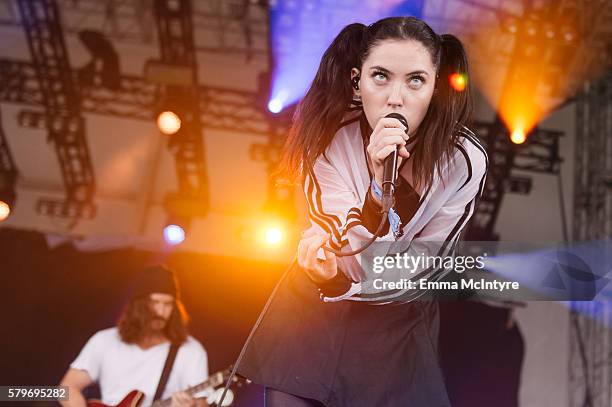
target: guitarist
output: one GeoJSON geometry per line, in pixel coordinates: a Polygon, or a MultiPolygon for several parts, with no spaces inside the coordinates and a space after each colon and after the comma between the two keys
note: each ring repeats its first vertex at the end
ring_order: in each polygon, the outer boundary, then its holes
{"type": "Polygon", "coordinates": [[[116,405],[133,390],[144,392],[139,407],[149,407],[157,393],[161,392],[159,399],[172,398],[172,407],[193,407],[208,406],[203,400],[194,398],[181,390],[202,382],[208,377],[207,353],[201,344],[187,333],[188,316],[180,299],[178,283],[173,272],[161,266],[153,266],[145,269],[136,280],[131,298],[120,316],[117,326],[97,332],[91,337],[67,371],[60,384],[69,387],[69,400],[61,403],[65,407],[85,407],[87,403],[81,391],[94,382],[99,383],[103,404],[116,405]],[[165,385],[161,379],[163,368],[169,369],[165,385]],[[170,352],[173,343],[177,352],[170,352]],[[171,353],[175,353],[173,363],[171,353]]]}

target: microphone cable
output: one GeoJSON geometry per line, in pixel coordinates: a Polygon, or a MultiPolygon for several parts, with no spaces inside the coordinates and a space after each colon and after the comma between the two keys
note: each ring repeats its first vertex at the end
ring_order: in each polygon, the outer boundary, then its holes
{"type": "MultiPolygon", "coordinates": [[[[335,255],[341,257],[352,256],[360,253],[367,249],[379,236],[383,230],[387,220],[390,211],[394,203],[395,177],[395,173],[393,172],[389,182],[386,175],[383,176],[383,192],[381,200],[382,212],[382,216],[377,230],[365,244],[355,250],[343,252],[327,246],[322,246],[322,249],[335,255]]],[[[225,387],[221,396],[216,404],[221,407],[225,397],[239,366],[243,359],[247,349],[251,342],[254,335],[267,313],[271,304],[275,297],[281,284],[289,274],[293,267],[294,260],[290,266],[285,270],[273,290],[259,315],[257,320],[250,332],[233,366],[230,374],[227,379],[225,387]]],[[[404,117],[396,113],[392,113],[386,116],[396,118],[405,125],[408,130],[408,125],[404,117]]],[[[395,167],[396,156],[393,160],[392,165],[385,165],[385,167],[395,167]]],[[[385,173],[391,171],[395,171],[395,168],[389,169],[385,168],[385,173]]],[[[313,173],[311,164],[306,163],[313,173]]]]}
{"type": "MultiPolygon", "coordinates": [[[[255,333],[261,324],[272,302],[276,295],[279,288],[293,267],[294,259],[291,265],[284,271],[265,304],[247,338],[236,361],[233,366],[230,374],[227,379],[225,387],[221,396],[216,404],[221,406],[230,387],[237,370],[243,359],[247,349],[250,344],[255,333]]],[[[393,197],[390,199],[383,199],[383,208],[382,213],[383,215],[377,230],[369,240],[361,247],[355,250],[348,252],[344,252],[325,246],[321,248],[340,257],[354,255],[362,252],[368,248],[376,239],[383,229],[390,209],[393,203],[393,197]]]]}

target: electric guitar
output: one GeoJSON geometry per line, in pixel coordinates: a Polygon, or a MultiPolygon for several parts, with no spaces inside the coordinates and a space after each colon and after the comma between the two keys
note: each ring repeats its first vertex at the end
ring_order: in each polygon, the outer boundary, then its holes
{"type": "MultiPolygon", "coordinates": [[[[213,374],[205,381],[199,384],[184,390],[189,395],[193,395],[204,390],[209,390],[210,395],[206,400],[209,405],[216,405],[223,391],[223,387],[216,389],[214,388],[225,384],[231,372],[231,368],[213,374]]],[[[132,390],[117,404],[113,406],[102,403],[100,400],[87,400],[87,407],[139,407],[144,399],[144,393],[138,390],[132,390]]],[[[151,407],[171,407],[171,398],[163,400],[158,400],[152,403],[151,407]]],[[[222,405],[223,407],[231,405],[234,397],[232,392],[229,389],[222,405]]],[[[231,382],[237,382],[241,385],[244,379],[234,376],[231,382]]]]}

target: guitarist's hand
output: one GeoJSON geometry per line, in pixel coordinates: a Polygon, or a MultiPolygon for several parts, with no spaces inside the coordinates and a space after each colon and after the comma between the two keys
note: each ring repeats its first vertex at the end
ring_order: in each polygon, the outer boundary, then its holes
{"type": "Polygon", "coordinates": [[[171,407],[197,407],[198,405],[195,398],[191,396],[185,392],[177,392],[172,395],[171,402],[171,407]]]}

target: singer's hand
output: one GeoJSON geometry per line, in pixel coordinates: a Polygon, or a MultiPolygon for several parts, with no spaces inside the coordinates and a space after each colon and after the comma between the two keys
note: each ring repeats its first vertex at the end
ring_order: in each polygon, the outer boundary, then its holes
{"type": "Polygon", "coordinates": [[[405,147],[408,136],[405,132],[406,129],[398,119],[394,118],[381,118],[377,123],[371,134],[367,150],[370,161],[372,165],[375,179],[378,185],[382,188],[382,183],[384,163],[385,158],[390,154],[400,145],[398,161],[398,166],[401,162],[402,158],[408,158],[410,154],[405,147]]]}
{"type": "Polygon", "coordinates": [[[329,239],[330,235],[318,234],[312,235],[305,235],[300,241],[298,245],[298,250],[297,257],[298,265],[304,269],[309,277],[316,283],[321,283],[336,276],[338,271],[337,266],[336,256],[332,253],[325,251],[325,260],[319,260],[317,257],[317,252],[329,239]]]}

